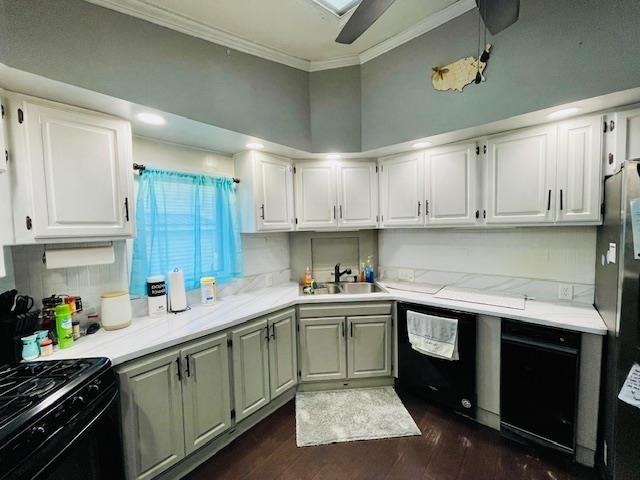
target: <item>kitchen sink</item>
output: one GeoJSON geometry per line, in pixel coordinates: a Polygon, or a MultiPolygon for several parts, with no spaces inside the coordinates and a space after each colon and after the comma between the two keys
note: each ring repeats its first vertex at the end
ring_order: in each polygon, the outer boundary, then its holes
{"type": "Polygon", "coordinates": [[[356,294],[373,293],[381,291],[375,284],[363,282],[356,282],[352,283],[342,283],[341,288],[342,292],[346,294],[356,294]]]}
{"type": "Polygon", "coordinates": [[[316,290],[315,289],[315,294],[321,295],[330,294],[337,294],[341,293],[340,285],[336,284],[320,284],[316,290]]]}
{"type": "Polygon", "coordinates": [[[333,283],[319,284],[315,291],[315,294],[320,295],[352,294],[362,294],[380,292],[381,290],[374,284],[363,282],[353,282],[355,283],[346,282],[337,284],[333,283]]]}

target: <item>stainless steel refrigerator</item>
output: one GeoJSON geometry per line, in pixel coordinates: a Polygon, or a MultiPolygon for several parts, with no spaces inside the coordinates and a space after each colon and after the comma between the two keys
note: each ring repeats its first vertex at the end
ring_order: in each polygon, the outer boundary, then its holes
{"type": "Polygon", "coordinates": [[[624,402],[618,396],[629,373],[635,363],[640,364],[640,159],[626,161],[619,172],[607,178],[604,185],[604,206],[603,225],[599,227],[597,233],[595,305],[607,326],[608,331],[603,368],[603,384],[601,400],[599,458],[608,477],[617,480],[640,480],[640,408],[624,402]]]}

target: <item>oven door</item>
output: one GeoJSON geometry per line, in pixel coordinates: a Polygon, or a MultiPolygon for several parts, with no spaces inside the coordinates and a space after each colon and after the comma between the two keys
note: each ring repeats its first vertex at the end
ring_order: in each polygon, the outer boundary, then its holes
{"type": "Polygon", "coordinates": [[[22,478],[30,478],[34,480],[114,480],[124,478],[117,403],[118,391],[114,386],[85,408],[82,413],[61,428],[28,458],[26,469],[30,472],[22,478]]]}

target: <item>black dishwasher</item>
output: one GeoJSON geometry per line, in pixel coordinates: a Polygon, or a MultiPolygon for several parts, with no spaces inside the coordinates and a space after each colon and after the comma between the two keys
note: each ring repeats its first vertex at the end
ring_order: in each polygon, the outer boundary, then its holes
{"type": "Polygon", "coordinates": [[[580,333],[560,329],[536,326],[502,319],[501,365],[501,432],[506,436],[516,440],[546,446],[562,452],[573,453],[575,449],[575,435],[577,406],[580,333]]]}
{"type": "Polygon", "coordinates": [[[477,316],[470,313],[404,303],[398,303],[397,309],[398,329],[398,376],[396,384],[397,389],[408,391],[462,415],[472,418],[476,418],[476,338],[477,316]],[[437,358],[420,353],[412,348],[408,336],[406,316],[409,310],[420,313],[458,319],[458,350],[459,358],[456,362],[437,358]]]}

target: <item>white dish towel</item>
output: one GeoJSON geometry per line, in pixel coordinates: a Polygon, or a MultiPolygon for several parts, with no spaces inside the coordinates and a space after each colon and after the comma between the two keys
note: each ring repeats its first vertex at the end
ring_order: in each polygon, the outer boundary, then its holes
{"type": "Polygon", "coordinates": [[[458,360],[458,319],[442,317],[414,312],[409,310],[407,313],[407,321],[408,337],[413,349],[421,353],[438,358],[449,360],[458,360]]]}

